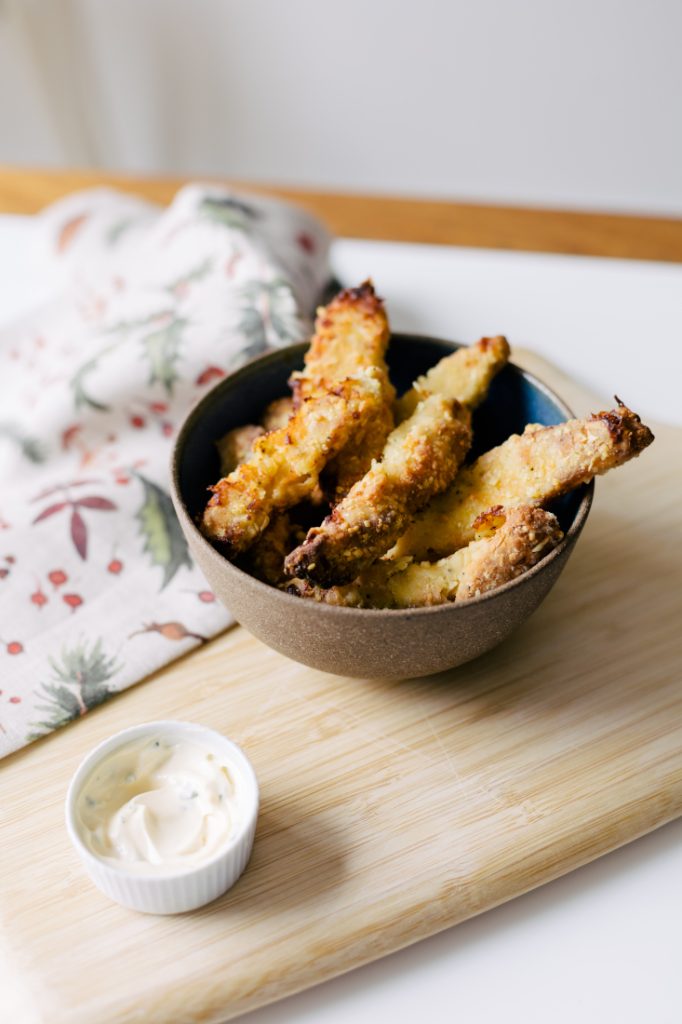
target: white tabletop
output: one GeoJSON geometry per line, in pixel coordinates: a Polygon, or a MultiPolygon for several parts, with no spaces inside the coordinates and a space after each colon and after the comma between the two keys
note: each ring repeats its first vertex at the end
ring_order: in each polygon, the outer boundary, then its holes
{"type": "MultiPolygon", "coordinates": [[[[682,972],[678,963],[682,940],[682,818],[568,876],[407,949],[245,1017],[249,1024],[375,1024],[377,1019],[406,1024],[420,1018],[431,1024],[459,1021],[492,1024],[507,1021],[529,1024],[643,1024],[677,1024],[682,1018],[682,972]]],[[[608,398],[615,392],[639,412],[659,420],[682,423],[682,266],[345,240],[336,243],[332,259],[338,278],[351,283],[371,274],[380,293],[386,297],[393,327],[471,342],[486,334],[505,333],[512,342],[540,352],[608,398]]],[[[53,287],[38,247],[30,218],[0,217],[0,326],[49,295],[53,287]]]]}

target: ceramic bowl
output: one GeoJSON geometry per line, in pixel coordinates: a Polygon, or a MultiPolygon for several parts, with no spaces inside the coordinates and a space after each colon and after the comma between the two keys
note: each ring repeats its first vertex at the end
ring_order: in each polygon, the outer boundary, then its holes
{"type": "MultiPolygon", "coordinates": [[[[306,343],[264,354],[222,380],[192,409],[177,436],[172,459],[172,497],[189,548],[215,593],[243,626],[272,648],[311,667],[346,676],[372,678],[403,678],[434,673],[467,662],[496,646],[531,615],[551,589],[566,564],[586,520],[592,502],[593,484],[580,488],[554,503],[565,536],[561,543],[530,571],[496,590],[467,602],[404,610],[370,610],[329,606],[298,598],[260,582],[232,564],[202,536],[195,523],[207,499],[207,487],[219,478],[219,464],[214,442],[234,426],[257,421],[264,407],[273,399],[287,393],[287,379],[293,370],[302,368],[306,343]]],[[[487,399],[474,414],[474,456],[498,444],[530,422],[552,425],[572,416],[564,402],[534,376],[510,363],[494,380],[487,399]]],[[[392,378],[400,394],[412,381],[459,345],[423,336],[394,334],[389,349],[388,360],[392,378]]]]}

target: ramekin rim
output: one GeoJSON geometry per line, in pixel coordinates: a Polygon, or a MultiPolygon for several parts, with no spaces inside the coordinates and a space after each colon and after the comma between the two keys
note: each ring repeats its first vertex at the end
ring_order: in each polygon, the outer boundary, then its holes
{"type": "Polygon", "coordinates": [[[119,877],[132,878],[150,887],[163,883],[182,880],[210,869],[217,863],[234,854],[242,841],[256,822],[260,805],[260,791],[257,776],[250,760],[239,744],[209,726],[179,719],[155,719],[129,726],[112,734],[94,746],[79,763],[70,779],[65,799],[65,822],[68,835],[78,854],[85,862],[119,877]],[[197,734],[208,734],[235,754],[248,781],[251,791],[247,813],[237,832],[212,857],[194,866],[180,869],[156,871],[152,874],[140,874],[122,865],[113,864],[95,854],[87,847],[79,833],[75,811],[76,800],[84,782],[94,767],[103,757],[124,745],[127,739],[153,731],[159,728],[170,730],[185,730],[197,734]]]}

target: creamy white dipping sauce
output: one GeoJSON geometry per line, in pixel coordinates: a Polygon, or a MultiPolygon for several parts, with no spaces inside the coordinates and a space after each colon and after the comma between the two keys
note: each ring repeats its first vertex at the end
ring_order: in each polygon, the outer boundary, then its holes
{"type": "Polygon", "coordinates": [[[226,845],[240,826],[242,807],[238,770],[226,757],[181,736],[159,733],[132,740],[105,757],[84,783],[77,798],[76,811],[81,838],[89,850],[100,860],[134,871],[149,873],[190,869],[210,859],[226,845]]]}

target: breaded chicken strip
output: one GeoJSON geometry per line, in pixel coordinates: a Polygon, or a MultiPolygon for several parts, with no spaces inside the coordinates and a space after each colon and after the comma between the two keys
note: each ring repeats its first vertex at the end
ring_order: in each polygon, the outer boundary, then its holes
{"type": "Polygon", "coordinates": [[[261,418],[261,424],[265,432],[267,432],[285,427],[294,411],[294,404],[292,396],[285,396],[274,400],[267,406],[261,418]]]}
{"type": "Polygon", "coordinates": [[[254,442],[265,433],[264,427],[256,425],[247,425],[229,430],[219,441],[215,442],[220,460],[220,469],[222,476],[227,476],[239,465],[247,460],[252,456],[254,442]]]}
{"type": "Polygon", "coordinates": [[[521,435],[513,435],[500,446],[485,453],[460,472],[451,488],[432,502],[414,521],[390,553],[391,557],[410,555],[418,559],[439,557],[453,552],[469,543],[474,537],[473,522],[492,505],[543,504],[636,456],[653,441],[652,433],[631,410],[619,403],[616,409],[581,420],[571,420],[555,426],[539,428],[534,424],[521,435]]]}
{"type": "MultiPolygon", "coordinates": [[[[266,408],[261,418],[261,424],[266,433],[286,426],[294,412],[294,401],[292,396],[285,396],[271,402],[266,408]]],[[[326,503],[325,496],[321,486],[317,485],[309,496],[309,501],[315,505],[322,505],[326,503]]],[[[288,550],[296,545],[293,541],[288,550]]]]}
{"type": "Polygon", "coordinates": [[[289,395],[275,400],[267,406],[262,416],[260,425],[247,425],[235,428],[227,432],[216,444],[220,460],[221,476],[227,476],[239,465],[247,460],[252,456],[254,442],[266,433],[286,425],[293,411],[293,400],[289,395]]]}
{"type": "Polygon", "coordinates": [[[495,529],[487,537],[483,531],[481,537],[449,558],[455,558],[462,551],[467,553],[466,563],[459,577],[456,596],[458,602],[476,597],[495,589],[523,574],[548,554],[564,538],[555,515],[535,506],[518,506],[510,509],[498,508],[492,511],[496,521],[495,529]]]}
{"type": "Polygon", "coordinates": [[[492,510],[491,522],[480,523],[476,538],[467,546],[436,562],[411,563],[409,559],[377,562],[350,584],[324,589],[299,579],[293,581],[285,588],[293,594],[340,606],[367,608],[405,608],[429,606],[469,599],[497,588],[527,571],[556,546],[563,536],[555,516],[534,506],[522,506],[517,508],[492,510]]]}
{"type": "Polygon", "coordinates": [[[412,414],[419,400],[429,393],[437,393],[452,399],[456,399],[465,406],[472,410],[483,401],[493,378],[508,361],[510,353],[508,342],[503,336],[482,338],[474,345],[461,348],[441,360],[424,375],[416,380],[412,388],[401,397],[396,404],[396,418],[398,423],[412,414]]]}
{"type": "Polygon", "coordinates": [[[414,513],[451,483],[471,443],[471,429],[460,417],[460,405],[438,395],[430,395],[418,404],[413,415],[390,434],[381,458],[352,488],[321,525],[310,530],[304,543],[287,557],[285,567],[289,576],[300,576],[321,585],[343,584],[353,579],[391,547],[404,531],[414,513]]]}
{"type": "Polygon", "coordinates": [[[351,489],[369,470],[374,460],[379,458],[387,439],[394,427],[393,400],[395,394],[384,389],[384,398],[376,407],[365,428],[352,442],[345,446],[335,459],[330,461],[323,474],[322,486],[331,504],[335,504],[341,501],[351,489]]]}
{"type": "Polygon", "coordinates": [[[385,355],[390,337],[389,326],[383,302],[376,294],[370,280],[355,288],[349,288],[339,292],[327,306],[318,308],[313,338],[304,358],[304,369],[291,374],[290,382],[296,401],[315,394],[321,382],[344,379],[361,375],[368,370],[378,371],[376,378],[388,377],[385,355]]]}
{"type": "MultiPolygon", "coordinates": [[[[304,539],[306,531],[298,526],[286,511],[274,515],[264,531],[242,559],[242,568],[263,581],[277,587],[284,579],[284,559],[291,550],[304,539]]],[[[288,422],[293,405],[291,397],[273,400],[266,409],[262,419],[262,426],[249,425],[231,430],[217,444],[221,459],[221,471],[225,477],[240,464],[248,460],[253,455],[253,443],[267,431],[277,429],[276,424],[283,425],[288,422]]],[[[319,489],[311,497],[312,501],[322,501],[319,489]]]]}
{"type": "Polygon", "coordinates": [[[285,427],[266,434],[256,440],[253,452],[249,459],[211,488],[213,494],[204,511],[201,527],[206,536],[225,545],[227,554],[233,558],[246,550],[262,534],[275,510],[284,510],[309,497],[318,485],[319,473],[330,458],[334,457],[363,427],[381,399],[381,383],[369,375],[336,383],[329,392],[305,399],[285,427]]]}
{"type": "Polygon", "coordinates": [[[344,379],[371,371],[382,388],[383,402],[377,403],[373,414],[367,421],[365,426],[326,468],[324,476],[325,491],[335,500],[340,500],[355,482],[363,476],[382,449],[388,435],[394,426],[393,407],[395,392],[390,382],[385,356],[390,336],[388,321],[382,300],[377,296],[370,280],[357,287],[341,291],[328,305],[318,310],[314,335],[304,359],[304,370],[293,374],[290,380],[294,393],[294,404],[317,393],[322,382],[344,379]]]}

